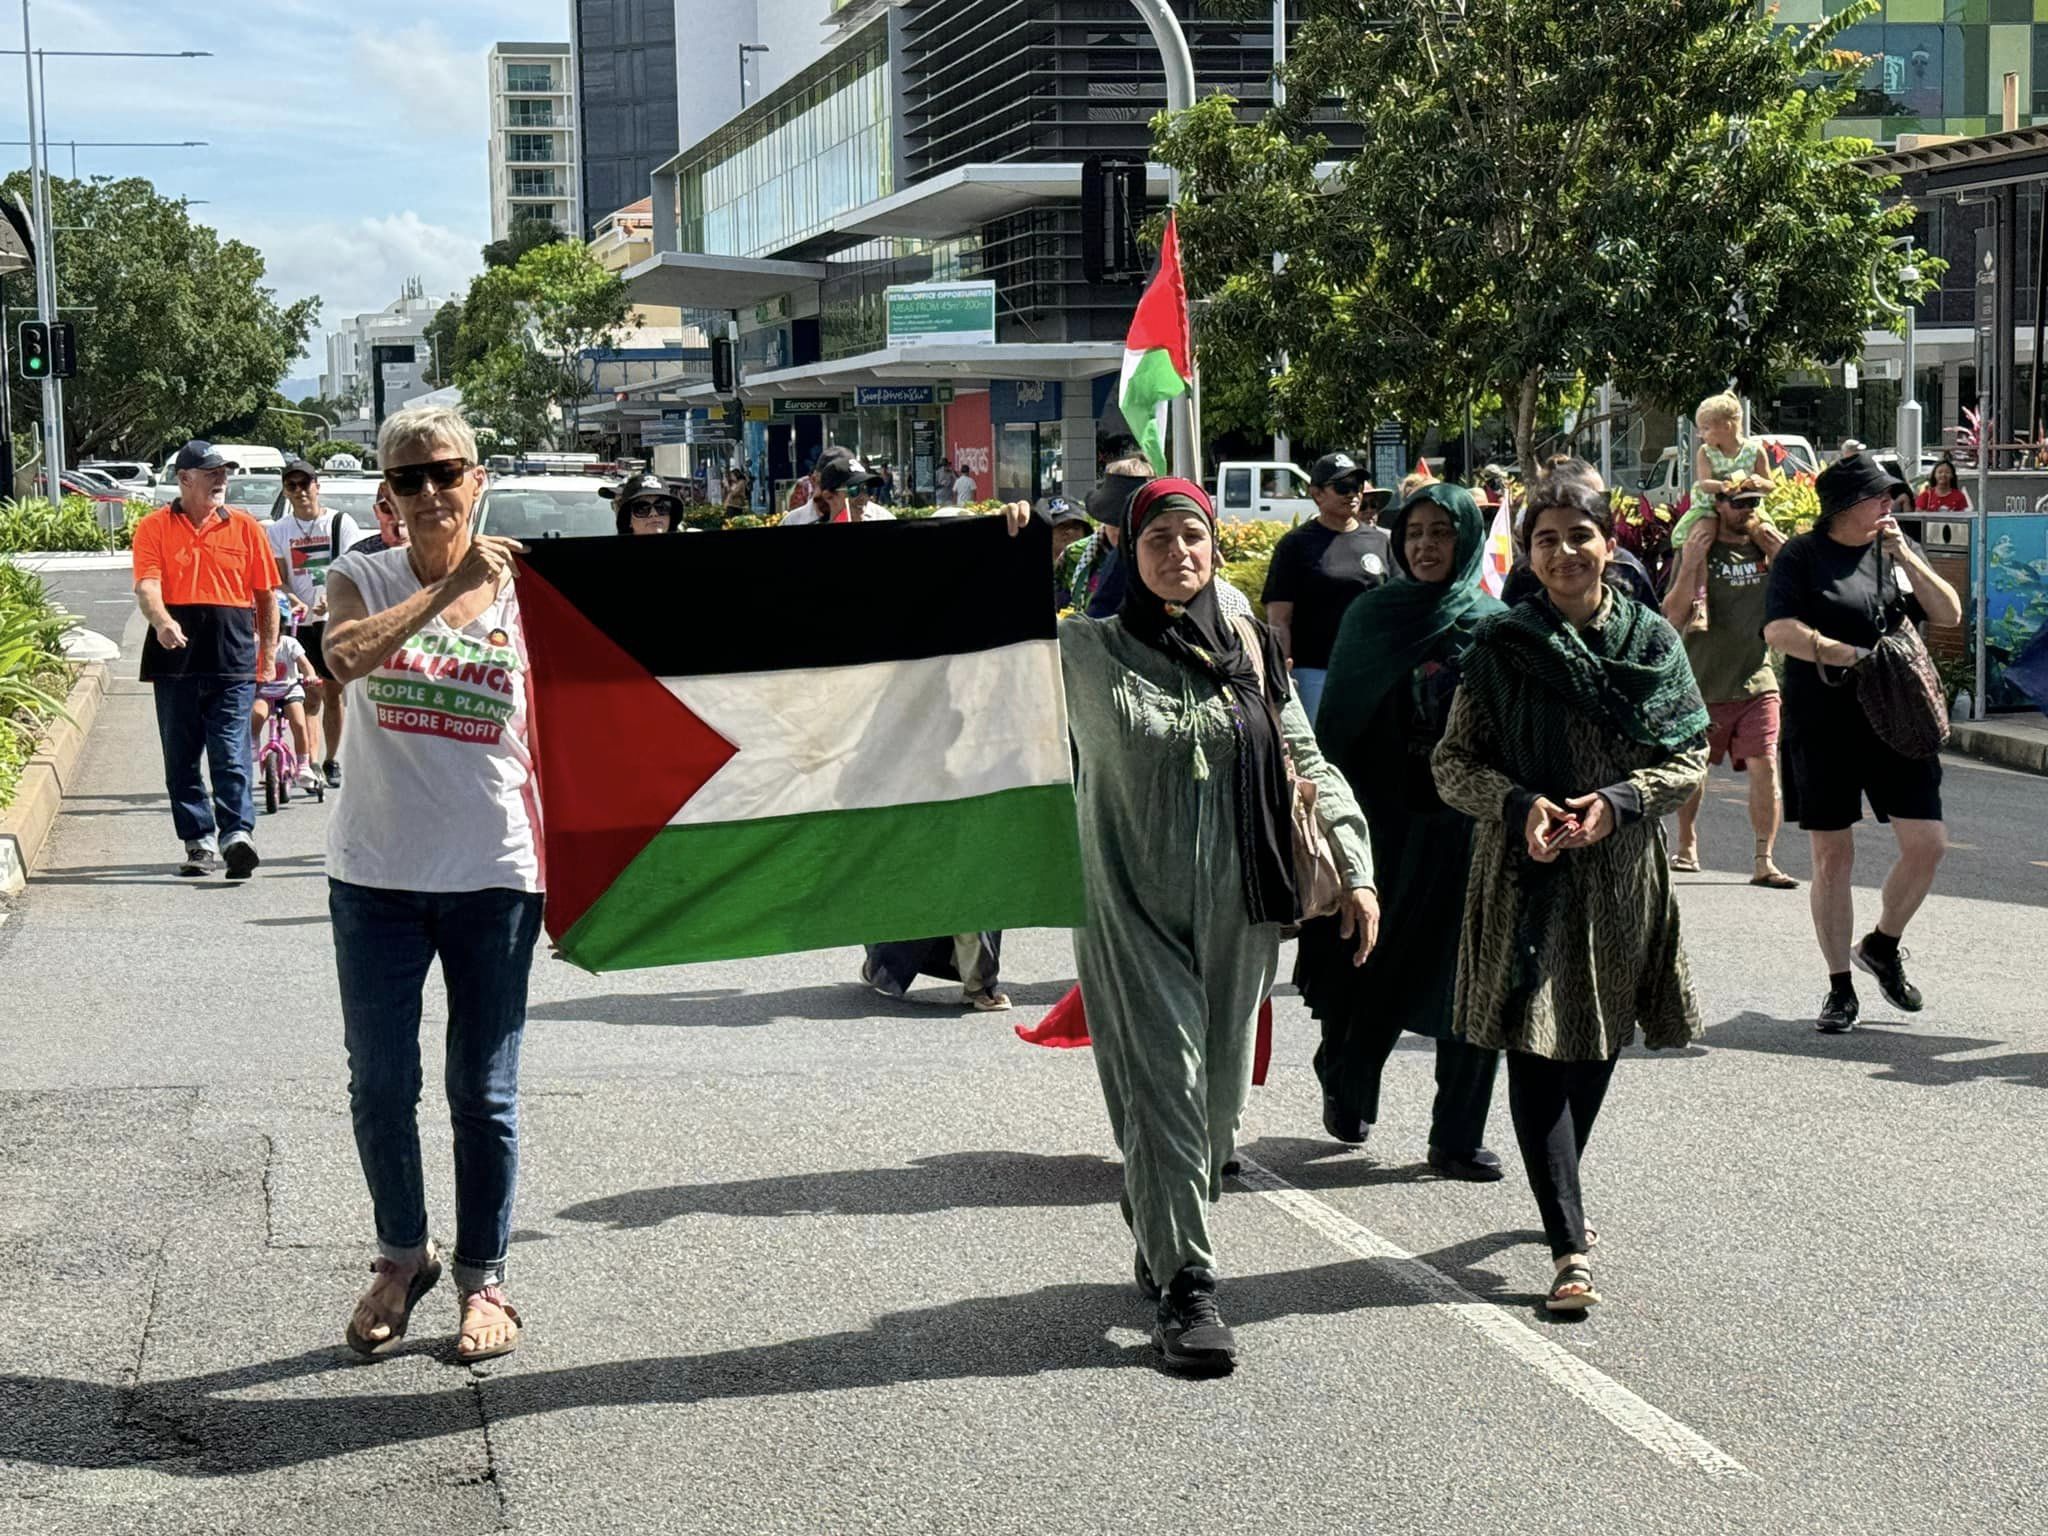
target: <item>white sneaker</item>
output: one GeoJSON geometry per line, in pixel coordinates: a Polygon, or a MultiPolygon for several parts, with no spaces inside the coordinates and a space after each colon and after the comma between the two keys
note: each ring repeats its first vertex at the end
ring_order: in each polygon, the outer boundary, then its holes
{"type": "Polygon", "coordinates": [[[302,766],[296,778],[297,786],[309,794],[324,789],[324,780],[309,762],[302,766]]]}

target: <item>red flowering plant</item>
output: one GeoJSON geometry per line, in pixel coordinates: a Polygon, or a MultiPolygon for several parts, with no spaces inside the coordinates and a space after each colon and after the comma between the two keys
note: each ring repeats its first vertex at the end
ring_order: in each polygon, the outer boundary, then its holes
{"type": "Polygon", "coordinates": [[[1673,557],[1671,533],[1674,513],[1670,508],[1653,506],[1646,497],[1616,486],[1610,491],[1617,541],[1640,558],[1654,581],[1661,587],[1673,557]]]}

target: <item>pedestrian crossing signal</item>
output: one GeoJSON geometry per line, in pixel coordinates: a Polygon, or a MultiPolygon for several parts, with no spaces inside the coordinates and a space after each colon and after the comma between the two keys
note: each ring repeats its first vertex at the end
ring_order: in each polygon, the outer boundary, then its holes
{"type": "Polygon", "coordinates": [[[18,334],[18,351],[20,375],[31,382],[54,377],[50,325],[40,321],[28,321],[20,324],[18,334]]]}
{"type": "Polygon", "coordinates": [[[75,326],[69,322],[54,322],[49,325],[49,348],[50,376],[62,380],[76,375],[76,355],[75,326]]]}

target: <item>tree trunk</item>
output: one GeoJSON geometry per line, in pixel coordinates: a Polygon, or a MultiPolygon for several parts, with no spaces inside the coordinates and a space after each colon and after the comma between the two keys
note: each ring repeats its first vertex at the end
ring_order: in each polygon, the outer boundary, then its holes
{"type": "Polygon", "coordinates": [[[1526,373],[1521,381],[1515,419],[1515,440],[1517,456],[1525,486],[1533,483],[1536,476],[1535,447],[1536,418],[1539,392],[1543,375],[1541,368],[1526,373]]]}

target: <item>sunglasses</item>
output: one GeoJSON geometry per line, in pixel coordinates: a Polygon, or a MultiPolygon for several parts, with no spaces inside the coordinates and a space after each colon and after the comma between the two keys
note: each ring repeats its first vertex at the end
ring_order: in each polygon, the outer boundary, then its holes
{"type": "Polygon", "coordinates": [[[394,495],[410,497],[421,494],[429,478],[436,489],[447,490],[457,485],[474,466],[464,458],[434,460],[428,463],[392,467],[385,470],[384,477],[394,495]]]}
{"type": "Polygon", "coordinates": [[[653,502],[636,502],[628,507],[629,515],[636,520],[648,520],[673,517],[677,509],[667,503],[653,502]]]}
{"type": "Polygon", "coordinates": [[[313,483],[312,479],[302,476],[298,476],[285,479],[282,484],[286,490],[295,491],[301,491],[309,489],[313,483]]]}
{"type": "Polygon", "coordinates": [[[1340,479],[1328,483],[1326,489],[1340,496],[1349,496],[1358,493],[1361,489],[1363,482],[1358,479],[1340,479]]]}

